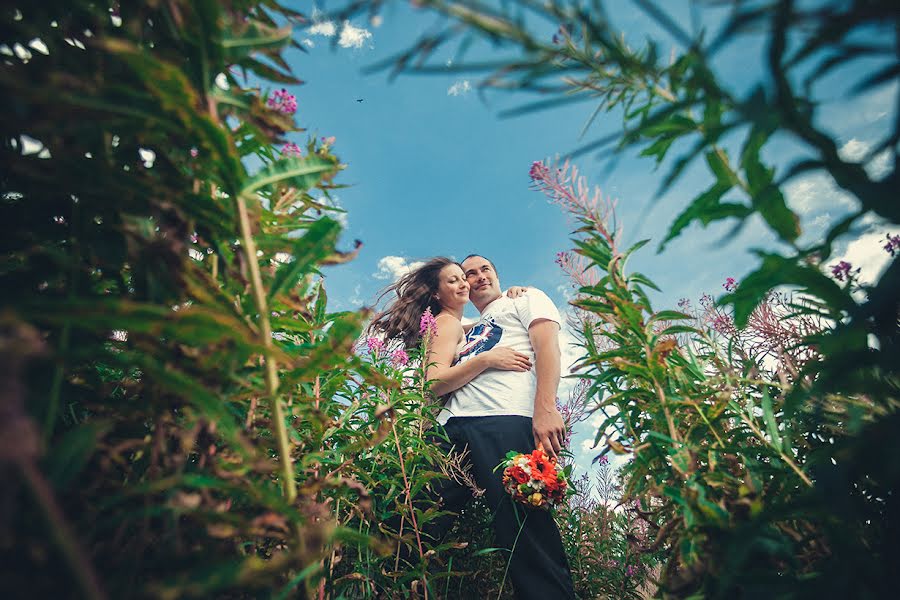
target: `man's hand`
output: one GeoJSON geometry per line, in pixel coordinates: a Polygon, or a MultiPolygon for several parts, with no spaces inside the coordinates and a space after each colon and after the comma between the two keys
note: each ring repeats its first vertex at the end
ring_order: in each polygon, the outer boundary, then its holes
{"type": "Polygon", "coordinates": [[[536,405],[533,417],[533,431],[535,446],[542,444],[545,451],[550,457],[558,459],[558,453],[564,445],[565,437],[565,425],[559,411],[554,407],[549,409],[543,408],[538,408],[536,405]]]}

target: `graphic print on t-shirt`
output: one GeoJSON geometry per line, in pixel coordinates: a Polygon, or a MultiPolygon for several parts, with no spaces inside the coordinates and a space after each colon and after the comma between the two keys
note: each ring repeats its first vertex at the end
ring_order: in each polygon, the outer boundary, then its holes
{"type": "Polygon", "coordinates": [[[480,322],[471,329],[466,336],[466,343],[460,351],[455,364],[463,362],[474,356],[492,349],[499,341],[503,332],[502,328],[497,325],[493,319],[480,322]]]}

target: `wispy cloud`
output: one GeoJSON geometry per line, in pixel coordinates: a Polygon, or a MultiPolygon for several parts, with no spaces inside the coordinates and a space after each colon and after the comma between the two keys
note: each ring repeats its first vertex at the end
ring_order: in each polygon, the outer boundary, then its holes
{"type": "Polygon", "coordinates": [[[377,279],[388,280],[395,281],[412,270],[421,266],[425,263],[421,261],[408,262],[408,259],[398,256],[385,256],[380,259],[377,264],[378,271],[372,275],[377,279]]]}
{"type": "Polygon", "coordinates": [[[312,14],[313,25],[309,27],[308,32],[309,35],[314,36],[333,37],[337,32],[337,27],[334,21],[325,19],[322,12],[318,9],[314,7],[312,14]]]}
{"type": "Polygon", "coordinates": [[[451,85],[447,92],[448,96],[458,96],[467,94],[471,89],[471,85],[469,80],[460,80],[451,85]]]}

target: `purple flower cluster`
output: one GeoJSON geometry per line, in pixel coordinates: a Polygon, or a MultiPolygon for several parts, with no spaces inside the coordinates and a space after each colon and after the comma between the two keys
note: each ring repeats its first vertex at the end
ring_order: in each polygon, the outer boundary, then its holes
{"type": "Polygon", "coordinates": [[[731,277],[727,277],[723,284],[723,288],[728,292],[733,292],[737,286],[737,282],[735,278],[731,277]]]}
{"type": "Polygon", "coordinates": [[[893,257],[896,253],[900,252],[900,235],[896,235],[892,236],[890,234],[886,234],[885,239],[885,243],[883,247],[885,251],[889,253],[893,257]]]}
{"type": "Polygon", "coordinates": [[[851,280],[855,274],[859,272],[859,269],[854,270],[852,264],[846,261],[840,261],[837,265],[832,265],[831,270],[833,277],[839,281],[851,280]]]}
{"type": "Polygon", "coordinates": [[[298,158],[302,156],[302,151],[300,147],[296,144],[292,142],[288,142],[282,147],[281,151],[282,157],[298,157],[298,158]]]}
{"type": "Polygon", "coordinates": [[[285,90],[287,89],[282,88],[269,97],[267,103],[268,107],[288,115],[291,115],[295,113],[297,109],[297,104],[296,97],[285,90]]]}
{"type": "Polygon", "coordinates": [[[609,464],[609,457],[605,455],[599,458],[599,465],[604,466],[609,464]]]}
{"type": "Polygon", "coordinates": [[[420,321],[420,335],[427,336],[434,335],[437,329],[436,320],[429,306],[422,314],[420,321]]]}
{"type": "Polygon", "coordinates": [[[728,316],[722,314],[718,314],[712,321],[711,325],[714,330],[719,333],[724,334],[730,332],[732,328],[732,323],[728,316]]]}
{"type": "Polygon", "coordinates": [[[396,368],[405,367],[409,362],[409,357],[405,350],[401,347],[398,347],[391,353],[390,358],[391,364],[396,368]]]}
{"type": "Polygon", "coordinates": [[[376,354],[384,348],[384,342],[382,339],[375,337],[367,337],[366,344],[368,349],[372,354],[376,354]]]}
{"type": "Polygon", "coordinates": [[[543,162],[539,161],[534,161],[531,166],[529,171],[529,175],[533,181],[541,181],[545,179],[549,176],[549,168],[543,162]]]}
{"type": "Polygon", "coordinates": [[[630,565],[626,567],[625,574],[626,577],[631,577],[637,574],[639,570],[637,566],[635,565],[630,565]]]}

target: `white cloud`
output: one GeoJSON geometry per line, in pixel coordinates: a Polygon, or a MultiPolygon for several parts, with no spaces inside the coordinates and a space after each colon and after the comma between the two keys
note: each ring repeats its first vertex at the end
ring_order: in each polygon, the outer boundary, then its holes
{"type": "Polygon", "coordinates": [[[323,19],[322,13],[319,9],[314,7],[312,14],[313,25],[308,30],[308,35],[319,35],[325,37],[333,37],[337,32],[336,24],[332,21],[323,19]]]}
{"type": "Polygon", "coordinates": [[[581,452],[592,452],[598,449],[594,448],[594,443],[593,439],[583,439],[581,445],[581,452]]]}
{"type": "Polygon", "coordinates": [[[810,227],[814,229],[823,229],[827,227],[831,221],[831,214],[827,212],[814,218],[810,224],[810,227]]]}
{"type": "Polygon", "coordinates": [[[871,227],[856,239],[847,244],[846,248],[841,254],[836,253],[834,257],[826,263],[829,267],[843,260],[848,262],[855,268],[861,268],[858,279],[862,284],[871,284],[877,281],[892,259],[889,253],[884,250],[884,239],[886,233],[897,234],[896,228],[892,228],[884,224],[879,224],[871,227]]]}
{"type": "Polygon", "coordinates": [[[412,270],[425,264],[421,261],[408,262],[405,258],[398,256],[385,256],[380,259],[377,264],[378,271],[372,275],[377,279],[381,279],[395,281],[412,270]]]}
{"type": "Polygon", "coordinates": [[[370,19],[370,23],[373,27],[377,28],[381,26],[383,23],[383,17],[380,15],[373,15],[370,19]]]}
{"type": "MultiPolygon", "coordinates": [[[[579,346],[579,340],[569,325],[566,312],[561,313],[563,320],[560,331],[561,364],[564,375],[572,373],[571,368],[584,354],[584,348],[579,346]]],[[[574,380],[567,380],[571,382],[574,387],[574,380]]]]}
{"type": "MultiPolygon", "coordinates": [[[[863,162],[869,155],[873,149],[871,143],[859,140],[855,138],[852,138],[840,147],[839,151],[840,157],[847,161],[858,162],[863,162]]],[[[890,151],[884,150],[865,162],[864,166],[869,176],[875,179],[880,179],[887,175],[891,168],[890,159],[890,151]]]]}
{"type": "Polygon", "coordinates": [[[366,29],[353,26],[347,19],[343,24],[338,42],[339,45],[344,48],[353,48],[360,49],[366,42],[372,38],[372,33],[366,29]]]}
{"type": "Polygon", "coordinates": [[[308,38],[306,38],[301,42],[305,45],[310,48],[314,48],[315,47],[315,43],[312,39],[308,38]]]}
{"type": "Polygon", "coordinates": [[[829,175],[822,173],[817,173],[800,179],[796,179],[789,183],[784,190],[787,202],[791,208],[801,215],[811,215],[827,209],[841,209],[848,210],[856,207],[857,201],[839,188],[829,175]]]}
{"type": "Polygon", "coordinates": [[[471,83],[467,80],[460,80],[451,85],[447,92],[448,96],[455,96],[464,95],[468,93],[471,89],[471,83]]]}

